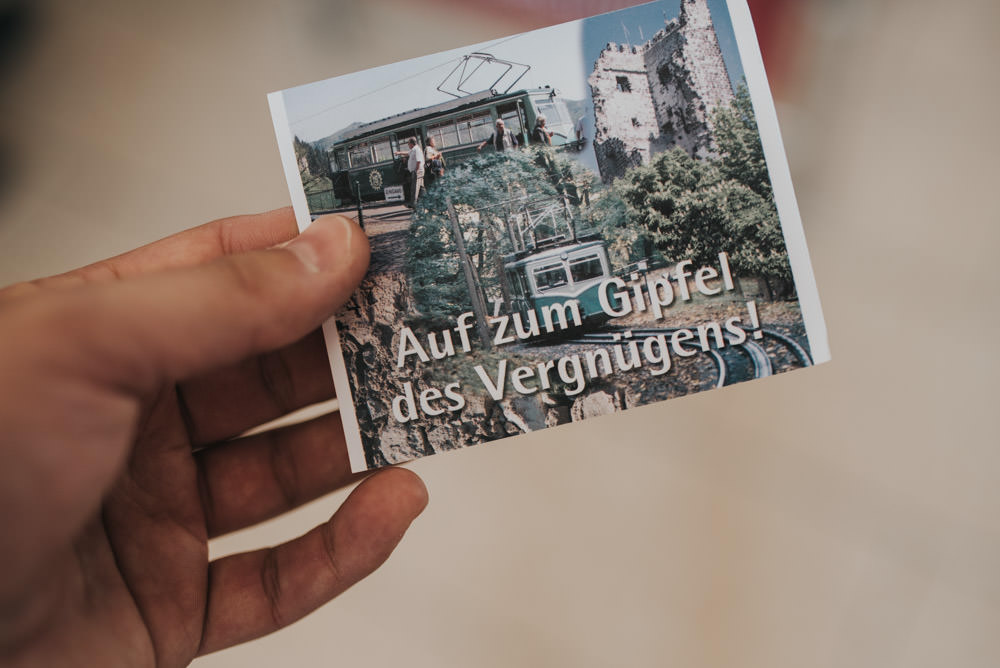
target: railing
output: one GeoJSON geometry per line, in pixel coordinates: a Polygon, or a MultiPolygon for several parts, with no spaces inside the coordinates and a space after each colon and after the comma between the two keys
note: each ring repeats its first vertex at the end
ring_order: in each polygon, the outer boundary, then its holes
{"type": "Polygon", "coordinates": [[[309,193],[306,194],[309,211],[312,213],[323,211],[329,211],[337,208],[340,204],[340,200],[335,197],[333,189],[309,193]]]}

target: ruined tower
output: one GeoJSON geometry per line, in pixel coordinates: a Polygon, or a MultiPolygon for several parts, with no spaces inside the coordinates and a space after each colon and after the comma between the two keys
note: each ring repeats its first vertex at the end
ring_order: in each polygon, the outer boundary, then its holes
{"type": "Polygon", "coordinates": [[[734,96],[706,0],[682,0],[679,18],[668,21],[650,40],[639,46],[609,43],[602,51],[589,78],[594,103],[596,131],[594,145],[602,178],[607,182],[622,175],[628,168],[647,162],[652,155],[679,145],[693,156],[703,158],[713,155],[711,114],[716,107],[730,104],[734,96]]]}

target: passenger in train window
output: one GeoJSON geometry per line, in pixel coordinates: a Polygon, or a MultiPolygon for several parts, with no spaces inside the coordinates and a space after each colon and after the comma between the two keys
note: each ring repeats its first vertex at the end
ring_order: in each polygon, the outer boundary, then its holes
{"type": "Polygon", "coordinates": [[[546,128],[546,117],[540,114],[537,118],[535,126],[532,135],[532,141],[536,142],[542,145],[552,146],[552,137],[554,133],[546,128]]]}
{"type": "Polygon", "coordinates": [[[513,132],[505,127],[505,122],[501,119],[497,119],[496,124],[496,129],[490,138],[489,138],[478,145],[477,151],[481,151],[487,144],[492,144],[493,148],[499,152],[518,148],[518,142],[513,132]]]}

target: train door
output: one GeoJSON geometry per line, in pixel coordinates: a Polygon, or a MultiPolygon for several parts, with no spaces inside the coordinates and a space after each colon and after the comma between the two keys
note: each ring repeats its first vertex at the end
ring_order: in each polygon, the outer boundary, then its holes
{"type": "MultiPolygon", "coordinates": [[[[408,141],[411,137],[416,139],[418,145],[423,151],[425,144],[425,137],[420,126],[402,129],[396,131],[396,137],[398,145],[397,152],[403,153],[407,153],[410,149],[408,141]]],[[[399,177],[399,182],[403,184],[406,202],[412,202],[411,192],[412,182],[412,176],[409,171],[408,166],[408,156],[398,156],[395,162],[395,169],[399,177]]]]}
{"type": "Polygon", "coordinates": [[[346,151],[343,147],[338,147],[329,154],[331,179],[334,195],[338,200],[355,203],[357,200],[357,194],[349,176],[349,170],[350,166],[348,160],[346,151]]]}
{"type": "Polygon", "coordinates": [[[519,101],[514,101],[509,103],[503,104],[497,106],[497,116],[504,121],[505,127],[511,131],[517,139],[520,146],[525,146],[528,142],[528,135],[523,111],[519,101]]]}

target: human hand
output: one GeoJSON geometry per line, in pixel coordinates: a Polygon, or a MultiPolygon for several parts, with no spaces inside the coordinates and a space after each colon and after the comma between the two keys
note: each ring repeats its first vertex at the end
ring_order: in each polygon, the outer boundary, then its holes
{"type": "Polygon", "coordinates": [[[0,664],[15,666],[182,666],[197,656],[262,636],[301,618],[373,571],[386,559],[427,500],[421,480],[405,469],[385,470],[362,481],[328,522],[283,545],[209,561],[207,542],[212,537],[258,523],[358,479],[350,474],[339,413],[264,434],[230,440],[248,429],[334,395],[320,324],[348,299],[365,272],[369,252],[365,235],[345,217],[321,218],[299,237],[290,209],[217,221],[72,273],[0,290],[0,567],[0,664]]]}

